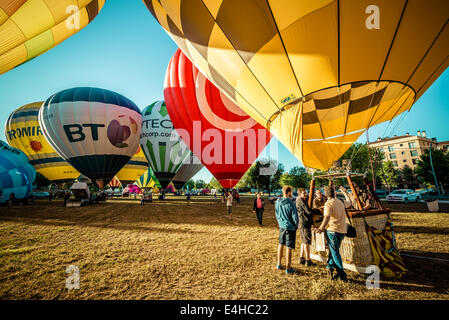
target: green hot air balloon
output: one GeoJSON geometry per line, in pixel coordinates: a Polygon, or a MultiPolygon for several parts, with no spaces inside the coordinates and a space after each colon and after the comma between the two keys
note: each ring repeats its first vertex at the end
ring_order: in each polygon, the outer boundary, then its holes
{"type": "Polygon", "coordinates": [[[153,171],[155,176],[161,184],[162,188],[166,188],[170,182],[174,177],[182,165],[185,158],[189,156],[190,151],[182,141],[174,128],[170,118],[164,101],[156,101],[145,108],[142,113],[142,129],[140,137],[140,145],[153,171]]]}

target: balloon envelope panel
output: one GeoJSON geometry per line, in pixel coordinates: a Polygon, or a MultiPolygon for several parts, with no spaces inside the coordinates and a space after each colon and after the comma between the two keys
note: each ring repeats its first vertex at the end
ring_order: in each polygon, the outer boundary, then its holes
{"type": "Polygon", "coordinates": [[[449,2],[442,0],[425,1],[351,0],[301,0],[291,1],[187,0],[144,0],[146,5],[155,18],[206,77],[214,83],[252,117],[271,131],[306,166],[327,170],[367,128],[391,119],[408,110],[448,66],[449,38],[449,2]]]}
{"type": "Polygon", "coordinates": [[[129,99],[117,93],[104,89],[83,87],[64,90],[55,94],[46,100],[39,113],[39,121],[44,135],[55,150],[75,168],[94,182],[104,187],[129,160],[138,148],[142,117],[139,108],[129,99]]]}
{"type": "Polygon", "coordinates": [[[105,0],[87,0],[83,1],[67,0],[7,0],[0,2],[0,74],[4,73],[13,68],[32,59],[54,47],[82,29],[93,20],[104,5],[105,0]]]}
{"type": "Polygon", "coordinates": [[[5,203],[9,198],[11,193],[14,193],[14,197],[17,199],[24,199],[30,196],[34,190],[32,185],[36,176],[36,173],[34,169],[29,163],[26,155],[21,151],[15,148],[10,147],[4,142],[0,140],[0,203],[5,203]]]}
{"type": "Polygon", "coordinates": [[[9,117],[5,126],[5,134],[7,141],[11,146],[20,150],[26,154],[31,165],[40,173],[50,180],[57,183],[71,182],[79,176],[79,172],[60,156],[48,142],[42,133],[38,119],[38,113],[43,102],[35,102],[21,107],[15,110],[9,117]]]}
{"type": "Polygon", "coordinates": [[[130,184],[137,180],[148,168],[148,163],[142,150],[139,145],[137,152],[133,156],[121,170],[116,175],[119,180],[125,185],[130,184]]]}
{"type": "Polygon", "coordinates": [[[190,152],[190,162],[182,165],[181,167],[174,177],[171,181],[176,189],[181,189],[187,181],[191,179],[193,177],[204,167],[200,162],[193,154],[194,153],[190,152]]]}

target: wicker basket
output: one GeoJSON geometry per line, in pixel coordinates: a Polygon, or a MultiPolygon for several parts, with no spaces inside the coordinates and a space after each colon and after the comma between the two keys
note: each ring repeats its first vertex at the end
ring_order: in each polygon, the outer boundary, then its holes
{"type": "MultiPolygon", "coordinates": [[[[357,232],[357,238],[349,238],[345,237],[340,248],[340,253],[345,266],[353,270],[359,271],[374,263],[374,260],[372,255],[367,233],[366,234],[365,225],[363,217],[352,217],[352,223],[357,232]]],[[[372,226],[379,230],[383,230],[388,218],[388,214],[380,214],[365,216],[366,222],[372,226]]],[[[318,252],[316,249],[315,233],[313,233],[311,249],[312,257],[317,260],[326,261],[327,259],[328,249],[324,252],[318,252]]]]}

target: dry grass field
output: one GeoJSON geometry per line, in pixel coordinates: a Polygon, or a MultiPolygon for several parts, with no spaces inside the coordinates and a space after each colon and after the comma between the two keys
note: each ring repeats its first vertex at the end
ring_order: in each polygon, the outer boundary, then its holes
{"type": "Polygon", "coordinates": [[[439,205],[444,213],[426,213],[425,204],[403,206],[391,204],[399,249],[405,254],[440,259],[436,260],[403,256],[410,273],[401,280],[381,279],[380,290],[368,290],[365,286],[365,276],[348,271],[348,283],[334,282],[327,279],[323,263],[309,268],[298,265],[298,249],[294,253],[294,267],[298,268],[298,274],[289,276],[275,269],[278,231],[274,215],[274,206],[268,203],[264,216],[264,227],[259,227],[252,211],[252,199],[242,197],[242,204],[235,204],[232,222],[226,214],[224,204],[212,197],[194,197],[189,204],[184,197],[170,197],[165,201],[155,201],[142,207],[134,200],[114,200],[84,208],[64,208],[61,201],[38,201],[26,207],[0,207],[0,299],[420,299],[449,299],[449,205],[439,205]],[[70,265],[78,266],[80,273],[80,290],[69,290],[65,287],[66,269],[70,265]]]}

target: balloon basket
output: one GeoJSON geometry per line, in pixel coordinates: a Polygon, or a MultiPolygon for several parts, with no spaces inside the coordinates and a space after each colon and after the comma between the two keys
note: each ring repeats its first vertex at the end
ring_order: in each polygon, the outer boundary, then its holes
{"type": "MultiPolygon", "coordinates": [[[[351,238],[345,237],[340,246],[340,252],[343,262],[343,266],[345,269],[360,273],[367,273],[367,267],[374,264],[374,260],[365,226],[364,218],[367,224],[374,227],[379,230],[383,230],[387,222],[389,213],[392,211],[388,209],[381,209],[383,210],[354,211],[349,213],[352,221],[352,225],[356,228],[357,236],[356,238],[351,238]]],[[[329,250],[326,245],[326,251],[318,251],[317,246],[316,233],[312,232],[311,257],[312,259],[326,263],[329,250]]]]}

